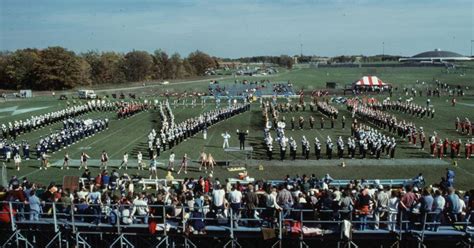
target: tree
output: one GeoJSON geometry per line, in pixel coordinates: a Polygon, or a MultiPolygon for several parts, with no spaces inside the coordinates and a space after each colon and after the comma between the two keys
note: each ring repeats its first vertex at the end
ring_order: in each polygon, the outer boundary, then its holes
{"type": "Polygon", "coordinates": [[[128,81],[141,81],[150,79],[152,76],[152,71],[153,61],[151,56],[145,51],[137,51],[133,50],[135,51],[130,52],[125,55],[124,67],[126,76],[128,81]]]}
{"type": "Polygon", "coordinates": [[[72,88],[78,85],[90,85],[90,67],[88,63],[81,58],[76,56],[74,52],[66,50],[65,48],[59,47],[50,47],[40,52],[40,60],[35,65],[35,76],[37,80],[33,88],[40,89],[47,89],[51,90],[58,89],[72,88]]]}
{"type": "Polygon", "coordinates": [[[293,65],[294,61],[290,56],[286,55],[281,55],[278,61],[278,63],[280,66],[285,67],[289,69],[291,69],[293,65]]]}
{"type": "Polygon", "coordinates": [[[170,79],[175,79],[184,77],[185,72],[183,66],[181,56],[177,53],[175,53],[170,57],[169,64],[170,79]]]}
{"type": "Polygon", "coordinates": [[[90,64],[91,68],[91,79],[94,84],[103,84],[122,83],[126,81],[126,78],[122,67],[124,63],[124,59],[123,55],[118,53],[112,52],[106,52],[101,54],[91,51],[81,55],[90,64]]]}
{"type": "Polygon", "coordinates": [[[205,75],[206,70],[211,68],[215,68],[216,66],[214,59],[212,58],[207,54],[198,50],[194,52],[190,54],[189,53],[188,59],[189,63],[193,66],[195,70],[197,75],[201,75],[199,76],[205,75]]]}
{"type": "Polygon", "coordinates": [[[10,88],[14,88],[18,89],[23,88],[32,88],[36,79],[34,73],[36,63],[40,61],[39,51],[35,49],[23,49],[16,51],[8,57],[4,73],[9,80],[8,80],[11,84],[10,88]]]}
{"type": "Polygon", "coordinates": [[[195,76],[197,74],[194,67],[191,64],[187,58],[186,58],[184,59],[183,60],[183,69],[185,73],[184,76],[185,77],[195,76]]]}
{"type": "Polygon", "coordinates": [[[13,84],[11,81],[11,78],[8,76],[7,71],[7,67],[9,63],[9,59],[11,55],[11,53],[9,52],[0,52],[0,88],[5,89],[11,88],[13,84]]]}
{"type": "Polygon", "coordinates": [[[153,67],[152,71],[153,75],[153,79],[156,79],[161,80],[167,78],[169,78],[169,58],[168,54],[164,51],[160,49],[154,52],[153,57],[153,67]]]}

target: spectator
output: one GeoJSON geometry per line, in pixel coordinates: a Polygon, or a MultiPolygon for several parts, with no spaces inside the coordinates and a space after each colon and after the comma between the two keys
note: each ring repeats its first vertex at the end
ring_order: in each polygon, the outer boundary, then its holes
{"type": "Polygon", "coordinates": [[[389,194],[385,191],[383,186],[379,185],[378,189],[379,189],[376,195],[375,203],[376,207],[374,213],[375,220],[374,229],[377,230],[379,229],[379,223],[380,219],[386,216],[388,204],[389,202],[389,194]]]}
{"type": "Polygon", "coordinates": [[[280,186],[280,189],[277,195],[277,199],[276,197],[277,203],[278,205],[283,208],[284,211],[283,218],[287,217],[290,213],[291,212],[290,210],[293,205],[294,202],[291,194],[287,189],[289,184],[285,183],[284,184],[280,186]]]}
{"type": "Polygon", "coordinates": [[[252,184],[249,184],[248,187],[248,191],[246,192],[245,199],[245,203],[247,211],[246,215],[248,219],[249,218],[253,218],[258,219],[257,213],[255,210],[255,209],[258,205],[258,198],[254,191],[254,188],[252,184]]]}
{"type": "MultiPolygon", "coordinates": [[[[422,228],[424,228],[425,226],[426,221],[431,223],[433,219],[431,214],[429,213],[432,211],[433,207],[434,199],[431,194],[431,190],[428,186],[423,189],[422,195],[420,199],[420,203],[421,203],[420,209],[422,228]]],[[[430,230],[430,224],[426,227],[429,228],[430,230]]]]}
{"type": "Polygon", "coordinates": [[[230,205],[234,215],[234,218],[238,219],[240,216],[240,211],[242,200],[242,195],[241,191],[237,190],[235,186],[232,186],[231,190],[228,197],[229,197],[229,199],[230,205]]]}
{"type": "Polygon", "coordinates": [[[446,198],[446,203],[448,216],[452,224],[459,221],[459,213],[461,208],[459,195],[455,194],[454,188],[450,187],[448,190],[449,193],[446,198]]]}
{"type": "MultiPolygon", "coordinates": [[[[413,190],[412,186],[407,186],[406,189],[406,193],[402,195],[399,206],[400,206],[401,212],[403,218],[400,219],[401,221],[406,220],[410,220],[412,216],[411,211],[416,201],[416,195],[412,192],[413,190]]],[[[409,224],[405,226],[405,230],[408,230],[408,228],[411,228],[411,221],[409,224]]]]}
{"type": "Polygon", "coordinates": [[[145,201],[145,193],[138,193],[140,194],[136,195],[134,200],[133,201],[133,208],[131,213],[130,216],[137,217],[140,219],[142,219],[142,221],[144,224],[148,224],[148,215],[149,211],[147,201],[145,201]]]}
{"type": "Polygon", "coordinates": [[[216,188],[212,191],[213,207],[216,211],[220,210],[224,210],[224,204],[225,192],[221,187],[220,185],[216,185],[216,188]]]}
{"type": "Polygon", "coordinates": [[[365,230],[367,226],[367,216],[370,214],[371,210],[371,198],[369,194],[368,188],[364,188],[360,193],[357,202],[357,208],[359,216],[359,222],[360,220],[359,229],[361,230],[365,230]]]}
{"type": "Polygon", "coordinates": [[[388,206],[389,216],[388,218],[389,222],[388,227],[389,231],[395,231],[397,223],[396,224],[400,200],[399,197],[399,192],[394,190],[391,192],[391,196],[388,202],[388,206]]]}
{"type": "Polygon", "coordinates": [[[29,208],[30,210],[29,220],[32,221],[38,221],[39,219],[39,217],[42,212],[41,202],[37,195],[36,197],[36,192],[35,190],[31,190],[28,197],[29,208]]]}

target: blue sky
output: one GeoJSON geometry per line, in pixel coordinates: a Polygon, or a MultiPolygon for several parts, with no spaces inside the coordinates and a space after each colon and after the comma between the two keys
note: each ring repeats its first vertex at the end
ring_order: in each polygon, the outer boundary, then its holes
{"type": "Polygon", "coordinates": [[[84,52],[89,50],[126,52],[134,49],[152,52],[160,47],[169,53],[178,52],[184,56],[197,49],[222,57],[238,57],[260,55],[300,54],[300,43],[303,43],[303,53],[330,56],[346,54],[381,54],[385,42],[385,54],[410,55],[437,48],[454,51],[466,55],[470,55],[470,40],[474,40],[474,1],[464,0],[381,0],[377,1],[371,0],[268,0],[264,1],[238,0],[179,1],[109,0],[0,0],[0,50],[12,50],[29,47],[43,48],[58,45],[79,52],[84,52]]]}

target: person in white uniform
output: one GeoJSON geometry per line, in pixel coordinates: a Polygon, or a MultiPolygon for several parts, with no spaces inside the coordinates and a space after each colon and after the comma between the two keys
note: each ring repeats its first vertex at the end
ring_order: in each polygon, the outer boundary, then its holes
{"type": "Polygon", "coordinates": [[[224,140],[223,145],[223,149],[228,148],[229,148],[229,140],[231,137],[231,136],[226,130],[226,132],[222,134],[222,136],[224,140]]]}

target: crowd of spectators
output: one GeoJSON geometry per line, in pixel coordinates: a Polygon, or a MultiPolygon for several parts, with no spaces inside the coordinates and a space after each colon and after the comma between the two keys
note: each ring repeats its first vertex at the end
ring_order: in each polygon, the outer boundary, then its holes
{"type": "MultiPolygon", "coordinates": [[[[199,233],[204,233],[206,225],[229,225],[231,213],[236,226],[260,227],[265,226],[275,227],[279,222],[279,216],[288,219],[300,220],[301,210],[305,210],[303,220],[323,220],[327,221],[348,220],[356,221],[355,227],[361,230],[369,229],[387,229],[394,232],[399,226],[400,216],[407,221],[402,227],[410,229],[420,228],[426,222],[426,229],[436,231],[439,225],[467,222],[473,223],[471,212],[474,208],[474,190],[463,193],[454,189],[453,170],[448,170],[449,184],[430,186],[423,186],[421,173],[416,179],[416,183],[400,188],[392,188],[381,185],[367,184],[365,180],[353,180],[345,187],[335,187],[330,184],[333,180],[328,174],[322,178],[304,175],[292,178],[288,176],[277,184],[261,181],[250,184],[223,182],[213,177],[187,178],[176,184],[159,185],[157,189],[135,192],[134,186],[141,178],[125,175],[119,176],[115,170],[110,175],[105,170],[95,178],[86,172],[83,176],[87,179],[74,191],[63,189],[54,183],[46,187],[13,177],[8,188],[0,188],[0,200],[4,201],[0,221],[4,222],[8,221],[8,202],[12,202],[16,219],[38,220],[44,218],[51,218],[53,203],[59,218],[70,218],[73,211],[75,220],[97,224],[101,223],[129,225],[134,223],[151,224],[162,223],[164,211],[168,223],[174,223],[179,227],[185,220],[187,229],[199,233]]],[[[325,223],[318,226],[327,229],[338,225],[325,223]]]]}

